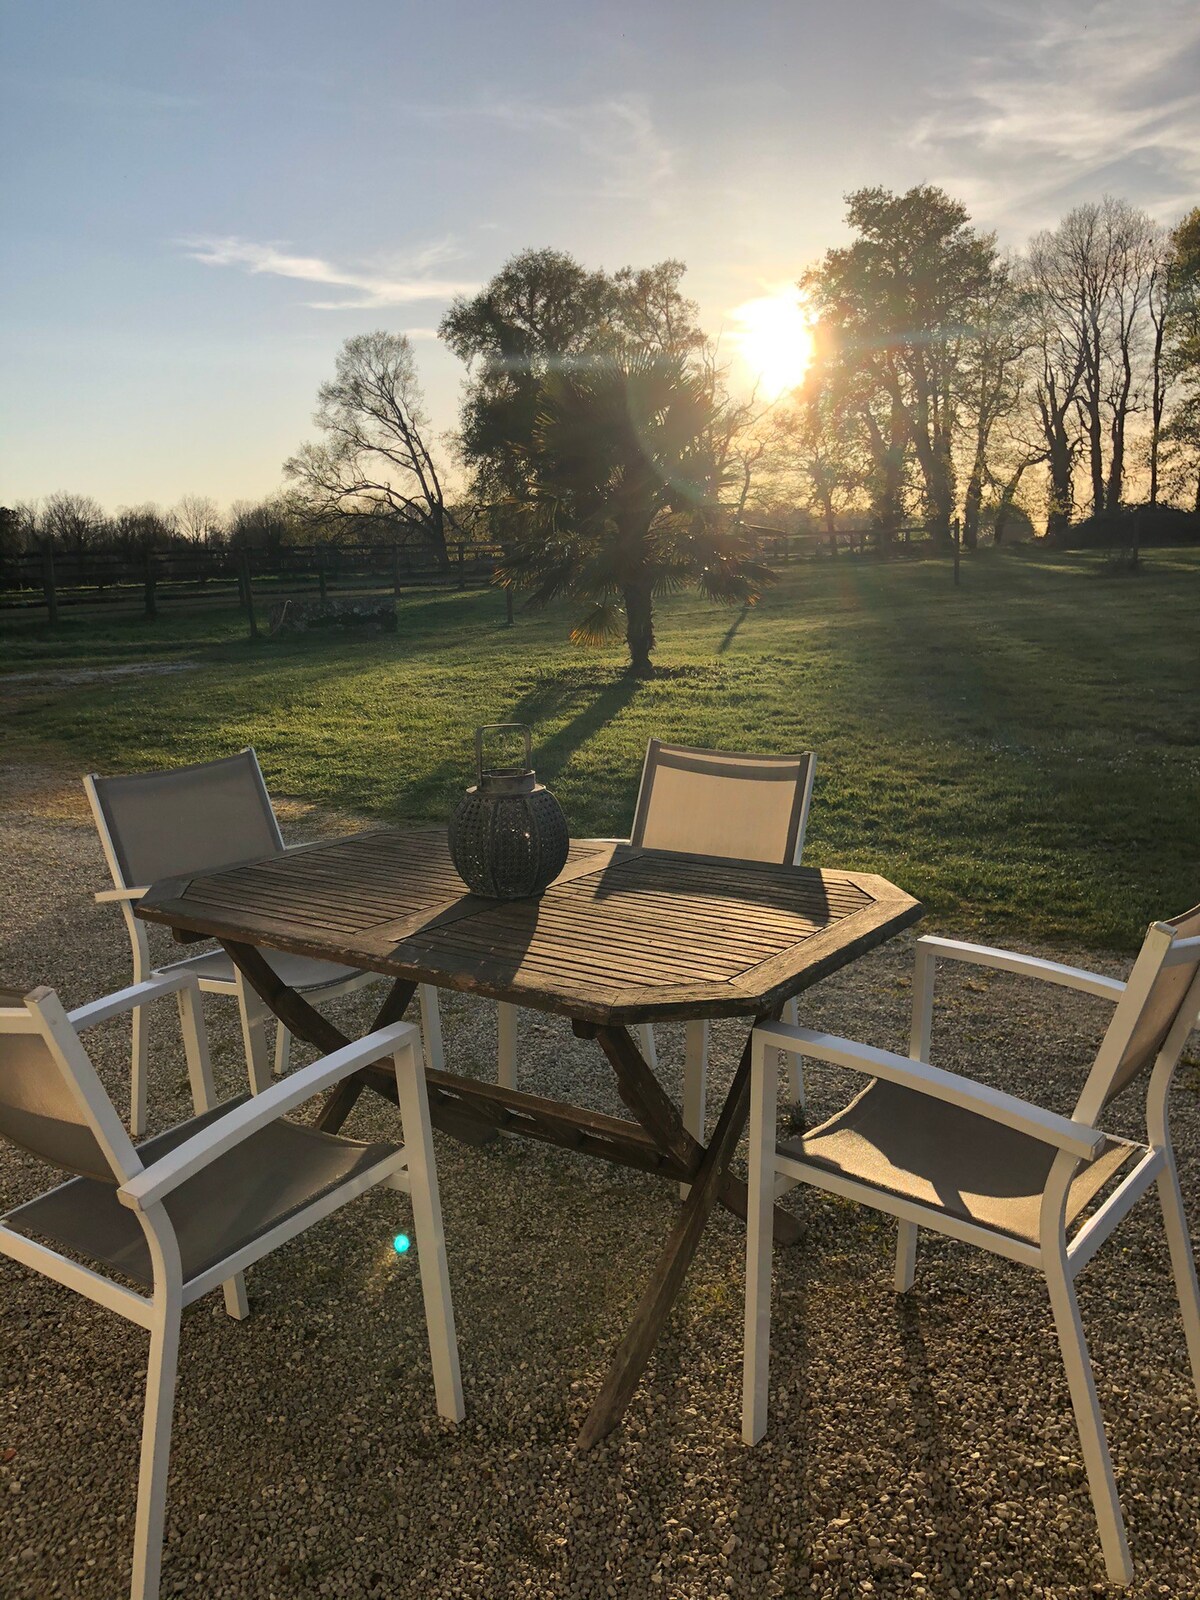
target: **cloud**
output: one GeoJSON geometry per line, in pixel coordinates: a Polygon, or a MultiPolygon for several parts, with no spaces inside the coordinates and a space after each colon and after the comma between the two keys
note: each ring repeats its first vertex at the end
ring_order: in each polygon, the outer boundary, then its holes
{"type": "Polygon", "coordinates": [[[996,221],[1026,228],[1054,223],[1063,207],[1107,189],[1136,188],[1150,210],[1171,218],[1193,197],[1200,182],[1200,10],[1193,0],[1098,0],[1057,0],[1052,8],[1034,7],[1021,0],[947,0],[947,8],[972,29],[984,28],[995,36],[995,47],[956,64],[956,86],[931,93],[935,104],[909,130],[909,143],[933,166],[932,179],[963,194],[996,221]]]}
{"type": "MultiPolygon", "coordinates": [[[[178,241],[187,256],[208,266],[239,268],[252,275],[265,275],[354,291],[351,297],[307,301],[309,307],[320,310],[353,310],[398,306],[426,300],[448,300],[457,294],[473,294],[479,285],[472,281],[426,276],[432,268],[458,257],[460,253],[449,240],[437,242],[369,271],[352,270],[321,258],[293,254],[279,244],[262,244],[230,236],[199,236],[178,241]]],[[[424,337],[428,330],[411,330],[411,337],[424,337]]]]}
{"type": "Polygon", "coordinates": [[[524,100],[497,100],[473,106],[411,107],[415,114],[434,120],[470,119],[487,120],[519,133],[545,134],[569,142],[590,161],[598,176],[588,192],[610,200],[651,200],[675,173],[675,155],[658,133],[646,99],[634,94],[619,94],[573,105],[561,105],[524,100]]]}

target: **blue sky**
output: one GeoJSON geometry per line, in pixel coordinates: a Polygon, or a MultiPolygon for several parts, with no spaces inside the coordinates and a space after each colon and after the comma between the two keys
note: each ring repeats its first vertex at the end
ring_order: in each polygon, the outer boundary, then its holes
{"type": "Polygon", "coordinates": [[[58,488],[93,493],[109,506],[204,492],[224,501],[274,490],[282,460],[309,434],[316,389],[346,335],[379,326],[411,332],[437,430],[454,427],[462,369],[431,335],[452,293],[482,283],[517,249],[550,244],[607,269],[679,255],[710,332],[729,327],[736,306],[786,281],[842,236],[843,194],[862,184],[943,183],[1013,246],[1078,200],[1114,191],[1169,220],[1200,199],[1200,7],[1192,0],[1033,4],[1020,0],[643,0],[638,4],[263,0],[226,3],[0,0],[0,371],[0,501],[40,497],[58,488]]]}

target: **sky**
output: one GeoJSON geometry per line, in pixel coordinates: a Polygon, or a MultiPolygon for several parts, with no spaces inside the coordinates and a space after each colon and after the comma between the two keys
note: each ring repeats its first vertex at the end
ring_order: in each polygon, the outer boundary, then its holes
{"type": "Polygon", "coordinates": [[[678,256],[689,265],[685,286],[745,380],[736,349],[737,307],[784,285],[844,237],[844,195],[862,185],[942,184],[1011,248],[1082,200],[1118,193],[1169,222],[1200,200],[1200,5],[1194,0],[836,0],[608,0],[604,5],[541,0],[244,0],[0,1],[0,503],[41,498],[57,489],[92,494],[108,507],[203,493],[223,502],[273,493],[285,458],[309,437],[316,393],[346,336],[380,327],[411,336],[436,433],[455,426],[464,369],[434,335],[451,297],[480,287],[517,250],[550,245],[607,270],[678,256]]]}

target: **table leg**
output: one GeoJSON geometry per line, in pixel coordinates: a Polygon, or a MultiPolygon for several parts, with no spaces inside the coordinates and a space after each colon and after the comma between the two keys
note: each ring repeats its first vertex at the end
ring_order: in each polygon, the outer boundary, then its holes
{"type": "MultiPolygon", "coordinates": [[[[595,1032],[597,1042],[613,1067],[620,1096],[642,1125],[670,1155],[688,1171],[698,1170],[704,1160],[705,1148],[687,1129],[677,1108],[665,1091],[625,1027],[598,1027],[595,1032]]],[[[748,1196],[745,1181],[725,1171],[716,1197],[724,1207],[744,1222],[747,1218],[748,1196]]],[[[792,1214],[776,1206],[774,1218],[774,1237],[779,1244],[794,1244],[800,1236],[801,1225],[792,1214]]]]}
{"type": "Polygon", "coordinates": [[[748,1038],[712,1139],[693,1178],[691,1188],[597,1398],[590,1411],[577,1441],[583,1450],[605,1437],[620,1420],[642,1375],[680,1289],[720,1190],[728,1166],[745,1126],[749,1109],[751,1042],[748,1038]]]}
{"type": "MultiPolygon", "coordinates": [[[[351,1042],[343,1032],[296,991],[285,985],[257,947],[233,941],[221,941],[223,947],[250,985],[291,1033],[327,1054],[351,1042]]],[[[366,1082],[361,1074],[355,1074],[333,1090],[316,1123],[324,1131],[337,1132],[356,1103],[366,1082]]],[[[397,978],[384,1000],[369,1030],[373,1031],[401,1018],[416,991],[417,984],[397,978]]]]}

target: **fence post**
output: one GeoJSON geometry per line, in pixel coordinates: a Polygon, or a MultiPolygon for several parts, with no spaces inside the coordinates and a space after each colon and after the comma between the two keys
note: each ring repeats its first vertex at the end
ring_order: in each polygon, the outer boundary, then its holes
{"type": "Polygon", "coordinates": [[[960,586],[960,563],[961,529],[960,519],[956,517],[953,524],[953,567],[954,583],[956,587],[960,586]]]}
{"type": "Polygon", "coordinates": [[[147,620],[155,620],[158,614],[156,594],[156,578],[153,559],[153,552],[148,548],[144,554],[144,613],[147,620]]]}
{"type": "Polygon", "coordinates": [[[392,547],[392,587],[394,597],[399,598],[401,591],[401,552],[399,543],[394,543],[392,547]]]}
{"type": "Polygon", "coordinates": [[[327,583],[325,567],[325,546],[323,542],[317,546],[317,570],[320,602],[325,602],[327,595],[327,583]]]}
{"type": "Polygon", "coordinates": [[[47,608],[49,625],[53,627],[58,625],[59,617],[54,561],[53,546],[48,541],[43,548],[43,584],[45,601],[47,608]]]}
{"type": "Polygon", "coordinates": [[[465,549],[463,541],[459,541],[457,549],[457,565],[458,569],[457,586],[459,590],[465,589],[466,584],[465,575],[464,552],[465,549]]]}
{"type": "Polygon", "coordinates": [[[251,583],[250,555],[248,547],[242,547],[240,563],[241,579],[245,604],[249,625],[249,634],[251,641],[257,641],[259,634],[256,618],[251,583]]]}

